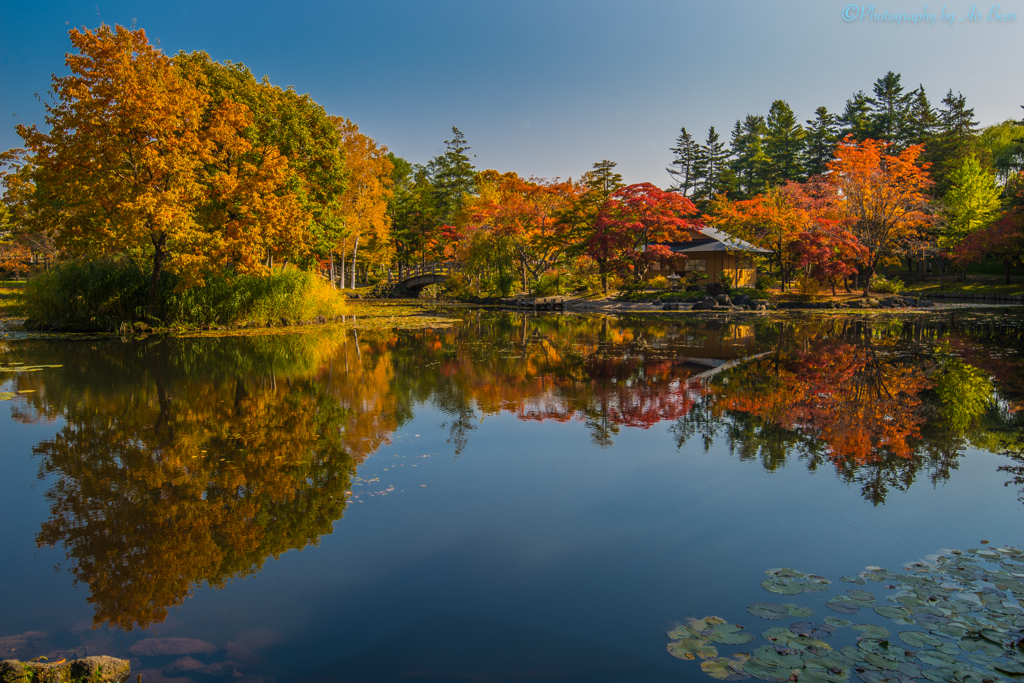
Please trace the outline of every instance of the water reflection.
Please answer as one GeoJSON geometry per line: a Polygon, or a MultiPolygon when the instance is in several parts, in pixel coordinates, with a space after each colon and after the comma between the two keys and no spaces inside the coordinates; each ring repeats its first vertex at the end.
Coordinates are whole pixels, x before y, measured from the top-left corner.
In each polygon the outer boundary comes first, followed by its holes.
{"type": "Polygon", "coordinates": [[[995,330],[964,324],[898,322],[868,324],[829,319],[748,325],[474,313],[454,329],[356,332],[329,329],[288,337],[154,341],[145,343],[41,342],[9,346],[6,357],[26,363],[60,363],[60,371],[15,374],[15,417],[24,421],[64,420],[56,436],[37,445],[41,477],[54,477],[46,494],[51,512],[36,538],[40,546],[62,546],[75,579],[88,585],[96,622],[126,629],[158,623],[202,583],[221,588],[229,578],[257,573],[267,558],[317,542],[343,516],[355,470],[425,404],[441,411],[454,453],[462,453],[482,417],[508,412],[525,421],[581,421],[596,445],[611,446],[620,430],[668,423],[680,450],[724,441],[736,456],[774,470],[796,460],[813,470],[828,465],[872,502],[880,505],[893,490],[905,491],[923,474],[932,483],[948,479],[968,446],[1007,453],[1010,484],[1024,486],[1018,327],[995,330]]]}

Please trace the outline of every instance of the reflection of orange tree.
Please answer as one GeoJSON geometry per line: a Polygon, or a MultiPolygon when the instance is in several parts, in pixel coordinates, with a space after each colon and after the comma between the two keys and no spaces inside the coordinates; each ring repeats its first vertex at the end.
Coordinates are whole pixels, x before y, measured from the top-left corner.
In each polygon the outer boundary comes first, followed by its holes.
{"type": "Polygon", "coordinates": [[[67,425],[53,438],[34,449],[41,458],[41,476],[58,475],[47,495],[52,513],[37,537],[39,545],[64,545],[75,578],[89,585],[97,625],[108,623],[127,629],[163,621],[169,606],[180,604],[202,581],[219,588],[230,578],[258,572],[267,557],[316,543],[342,515],[354,465],[383,444],[397,425],[385,354],[370,353],[370,344],[329,342],[310,335],[289,339],[158,344],[143,353],[120,344],[93,350],[90,364],[76,363],[77,348],[53,347],[67,353],[62,370],[20,375],[18,381],[39,384],[39,390],[26,396],[28,410],[21,408],[22,420],[61,415],[67,425]],[[242,369],[252,360],[262,361],[263,373],[242,369]]]}
{"type": "Polygon", "coordinates": [[[920,436],[920,427],[927,420],[920,392],[932,386],[922,368],[899,362],[870,345],[853,344],[836,338],[814,343],[808,350],[785,356],[777,355],[747,363],[729,373],[728,383],[715,383],[715,406],[718,411],[741,411],[788,429],[796,427],[813,434],[825,444],[832,459],[859,465],[883,460],[887,454],[907,458],[913,455],[913,440],[920,436]]]}

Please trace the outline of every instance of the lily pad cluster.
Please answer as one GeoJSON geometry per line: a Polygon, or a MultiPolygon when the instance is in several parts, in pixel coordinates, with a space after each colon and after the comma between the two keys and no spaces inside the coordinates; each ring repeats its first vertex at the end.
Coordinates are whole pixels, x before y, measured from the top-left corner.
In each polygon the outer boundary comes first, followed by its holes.
{"type": "MultiPolygon", "coordinates": [[[[35,372],[48,368],[59,368],[63,365],[42,365],[28,366],[21,363],[13,363],[11,364],[0,364],[0,374],[7,373],[35,372]]],[[[30,393],[29,389],[24,391],[16,392],[6,391],[0,392],[0,401],[12,400],[18,393],[30,393]]]]}
{"type": "MultiPolygon", "coordinates": [[[[1017,599],[1024,599],[1024,550],[1014,547],[987,548],[947,552],[930,561],[910,563],[898,572],[875,566],[841,580],[859,586],[878,584],[878,589],[853,588],[825,602],[826,608],[844,615],[858,614],[858,619],[890,620],[882,623],[856,623],[840,617],[826,617],[819,623],[806,620],[815,610],[792,603],[755,603],[746,608],[754,616],[772,621],[793,620],[789,625],[767,628],[761,635],[765,643],[730,656],[721,655],[713,643],[741,645],[753,641],[752,634],[715,616],[692,621],[669,632],[669,653],[684,659],[702,659],[701,669],[714,679],[735,681],[751,678],[781,682],[841,683],[855,678],[865,683],[1009,683],[1024,680],[1024,609],[1017,599]],[[879,590],[890,591],[882,597],[875,596],[879,590]],[[835,637],[844,639],[838,643],[828,642],[835,637]]],[[[767,591],[786,594],[801,585],[800,594],[828,589],[824,578],[783,569],[770,571],[762,585],[767,591]]]]}

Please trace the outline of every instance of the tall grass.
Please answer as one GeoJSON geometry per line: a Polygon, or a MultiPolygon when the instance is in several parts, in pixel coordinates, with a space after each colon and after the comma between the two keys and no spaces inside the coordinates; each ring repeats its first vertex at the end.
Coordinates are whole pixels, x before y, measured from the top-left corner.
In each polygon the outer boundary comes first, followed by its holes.
{"type": "Polygon", "coordinates": [[[305,321],[320,316],[332,318],[345,312],[344,299],[328,284],[313,274],[293,268],[276,271],[269,276],[233,275],[208,277],[204,286],[175,291],[179,279],[172,274],[165,275],[159,283],[157,303],[152,309],[146,304],[151,273],[136,264],[96,261],[66,263],[32,280],[24,289],[23,312],[36,327],[75,330],[112,330],[126,322],[143,321],[158,327],[187,327],[234,324],[244,322],[305,321]]]}

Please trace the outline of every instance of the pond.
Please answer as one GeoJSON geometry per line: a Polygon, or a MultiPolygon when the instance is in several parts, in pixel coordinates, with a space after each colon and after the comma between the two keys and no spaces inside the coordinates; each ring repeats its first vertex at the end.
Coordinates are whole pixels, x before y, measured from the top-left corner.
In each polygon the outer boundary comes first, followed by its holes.
{"type": "Polygon", "coordinates": [[[1024,652],[1014,644],[1024,626],[1014,589],[1024,589],[1024,564],[1014,547],[1024,545],[1024,322],[1016,313],[960,311],[901,317],[805,317],[739,321],[460,312],[453,326],[413,330],[323,328],[294,335],[189,339],[1,341],[0,545],[0,643],[6,659],[110,654],[129,659],[147,683],[219,681],[663,681],[758,678],[769,680],[958,681],[1011,680],[1024,652]]]}

